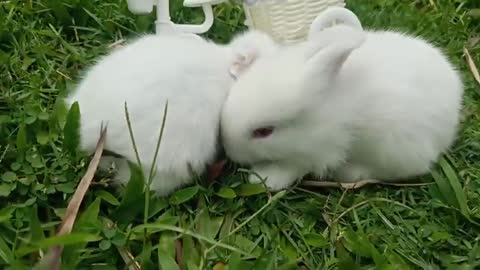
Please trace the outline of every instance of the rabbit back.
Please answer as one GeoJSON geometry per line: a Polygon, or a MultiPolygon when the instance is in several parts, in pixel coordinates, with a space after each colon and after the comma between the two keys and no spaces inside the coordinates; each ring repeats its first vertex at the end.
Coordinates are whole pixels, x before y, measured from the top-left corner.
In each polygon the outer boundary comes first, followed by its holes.
{"type": "Polygon", "coordinates": [[[346,108],[352,108],[351,123],[353,141],[348,155],[346,168],[352,166],[364,176],[350,177],[344,174],[343,178],[357,179],[363,177],[391,180],[410,177],[428,172],[432,163],[451,146],[455,139],[459,123],[463,92],[462,82],[459,74],[441,51],[423,40],[394,32],[370,32],[364,45],[353,52],[339,75],[337,95],[344,95],[343,102],[346,108]],[[357,168],[364,167],[363,171],[357,168]]]}

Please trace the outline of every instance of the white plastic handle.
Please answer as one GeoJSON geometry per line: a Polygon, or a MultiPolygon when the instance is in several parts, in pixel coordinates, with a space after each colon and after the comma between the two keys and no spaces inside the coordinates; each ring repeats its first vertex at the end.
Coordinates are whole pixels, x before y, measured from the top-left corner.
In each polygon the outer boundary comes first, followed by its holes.
{"type": "Polygon", "coordinates": [[[204,5],[208,5],[212,6],[227,1],[225,0],[184,0],[183,5],[186,7],[199,7],[204,5]]]}
{"type": "Polygon", "coordinates": [[[197,34],[205,33],[212,27],[214,20],[212,5],[227,1],[228,0],[185,0],[183,4],[186,7],[202,7],[205,19],[203,23],[198,25],[192,24],[174,24],[171,20],[169,12],[169,0],[127,0],[128,8],[132,13],[141,14],[147,14],[152,12],[154,6],[156,6],[157,15],[156,26],[156,33],[166,33],[179,32],[197,34]]]}
{"type": "MultiPolygon", "coordinates": [[[[202,7],[205,18],[203,23],[198,25],[190,24],[174,24],[175,29],[185,33],[190,33],[199,34],[207,32],[212,26],[214,22],[213,10],[211,5],[202,5],[202,7]]],[[[157,34],[158,32],[158,26],[157,28],[157,34]]]]}
{"type": "Polygon", "coordinates": [[[127,0],[128,9],[133,13],[138,14],[147,14],[151,12],[152,12],[154,4],[154,0],[127,0]]]}

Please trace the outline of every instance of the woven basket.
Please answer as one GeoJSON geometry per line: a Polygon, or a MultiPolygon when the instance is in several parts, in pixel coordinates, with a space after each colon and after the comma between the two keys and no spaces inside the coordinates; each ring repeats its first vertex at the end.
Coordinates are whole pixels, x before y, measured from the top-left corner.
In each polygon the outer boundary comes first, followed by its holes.
{"type": "Polygon", "coordinates": [[[281,43],[288,44],[294,43],[307,39],[309,28],[314,19],[324,10],[328,7],[333,6],[345,7],[344,0],[258,0],[255,4],[251,5],[243,4],[246,16],[246,20],[245,24],[250,28],[261,30],[271,35],[277,41],[281,43]]]}

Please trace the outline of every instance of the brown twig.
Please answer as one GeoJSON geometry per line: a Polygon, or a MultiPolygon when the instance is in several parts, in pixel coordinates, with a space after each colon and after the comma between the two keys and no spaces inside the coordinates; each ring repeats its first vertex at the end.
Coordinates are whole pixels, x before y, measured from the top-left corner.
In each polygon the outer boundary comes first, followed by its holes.
{"type": "MultiPolygon", "coordinates": [[[[76,190],[67,207],[65,214],[57,232],[57,235],[69,234],[72,230],[75,221],[81,204],[93,178],[98,166],[103,150],[105,143],[106,127],[104,128],[102,127],[101,133],[96,148],[95,153],[92,159],[89,164],[88,168],[85,174],[78,185],[76,190]]],[[[49,251],[51,258],[51,265],[50,269],[59,270],[60,268],[60,258],[63,250],[63,246],[55,246],[49,251]]]]}
{"type": "Polygon", "coordinates": [[[178,239],[176,239],[175,242],[175,252],[176,256],[175,257],[177,264],[181,270],[185,270],[183,268],[183,251],[182,242],[178,239]]]}
{"type": "Polygon", "coordinates": [[[85,174],[78,185],[76,190],[67,207],[65,214],[64,219],[61,224],[58,233],[60,235],[71,232],[82,201],[88,189],[96,171],[104,148],[105,140],[106,128],[103,128],[99,140],[97,143],[96,149],[93,157],[89,164],[88,168],[85,174]]]}

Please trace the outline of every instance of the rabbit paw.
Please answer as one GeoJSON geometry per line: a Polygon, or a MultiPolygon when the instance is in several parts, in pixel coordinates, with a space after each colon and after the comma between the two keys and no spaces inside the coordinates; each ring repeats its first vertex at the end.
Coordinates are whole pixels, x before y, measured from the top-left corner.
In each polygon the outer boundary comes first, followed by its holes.
{"type": "Polygon", "coordinates": [[[249,180],[250,183],[261,183],[263,178],[265,180],[265,184],[269,190],[273,191],[277,191],[288,188],[290,186],[300,177],[302,176],[297,169],[287,167],[273,164],[268,164],[270,165],[253,166],[252,170],[257,174],[250,175],[249,180]]]}
{"type": "Polygon", "coordinates": [[[333,175],[334,179],[340,182],[356,182],[364,179],[368,179],[370,177],[370,173],[368,169],[364,166],[355,164],[346,164],[336,170],[333,175]]]}

